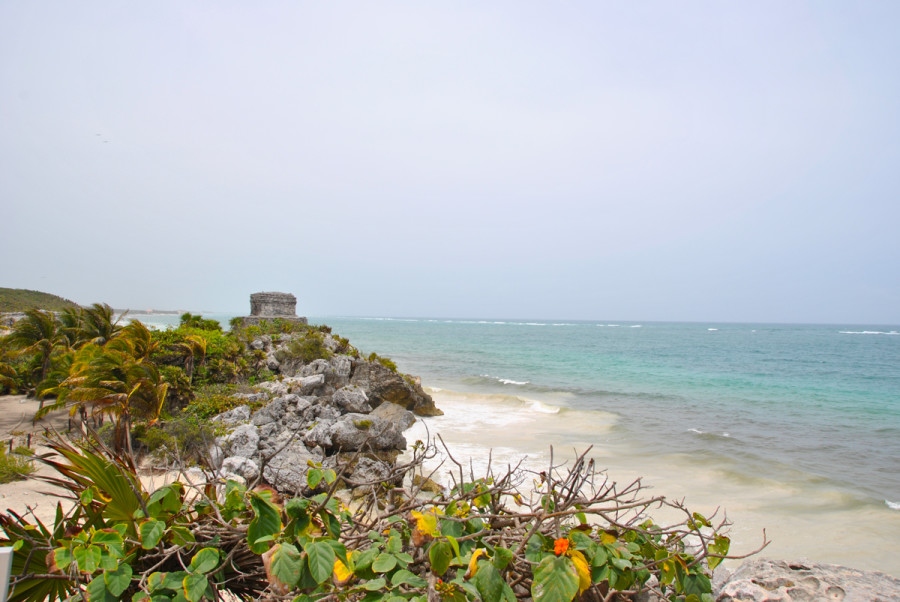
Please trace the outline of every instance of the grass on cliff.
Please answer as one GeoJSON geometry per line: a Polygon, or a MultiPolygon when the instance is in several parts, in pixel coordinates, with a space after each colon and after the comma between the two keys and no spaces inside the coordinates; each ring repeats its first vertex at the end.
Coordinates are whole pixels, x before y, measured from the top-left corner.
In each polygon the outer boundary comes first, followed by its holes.
{"type": "Polygon", "coordinates": [[[0,312],[22,312],[32,309],[38,309],[54,311],[61,311],[66,308],[79,308],[77,304],[67,299],[47,293],[23,289],[0,288],[0,312]]]}
{"type": "Polygon", "coordinates": [[[30,453],[26,448],[17,448],[15,453],[8,454],[4,448],[0,448],[0,483],[8,483],[17,480],[25,479],[27,475],[35,471],[33,464],[28,460],[24,458],[21,452],[30,453]]]}

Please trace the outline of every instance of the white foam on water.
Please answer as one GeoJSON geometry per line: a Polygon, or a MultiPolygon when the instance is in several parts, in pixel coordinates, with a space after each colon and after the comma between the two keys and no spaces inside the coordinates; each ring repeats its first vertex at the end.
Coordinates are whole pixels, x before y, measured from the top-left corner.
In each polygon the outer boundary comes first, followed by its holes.
{"type": "Polygon", "coordinates": [[[530,384],[529,381],[517,381],[509,379],[504,379],[500,378],[497,380],[503,384],[521,385],[525,385],[530,384]]]}
{"type": "Polygon", "coordinates": [[[894,510],[900,510],[900,502],[893,502],[889,500],[885,500],[885,504],[890,508],[894,510]]]}
{"type": "Polygon", "coordinates": [[[896,335],[900,335],[900,332],[896,331],[887,331],[889,332],[881,331],[839,331],[840,334],[868,335],[889,335],[887,336],[896,335]]]}
{"type": "Polygon", "coordinates": [[[717,331],[720,329],[716,328],[708,328],[708,331],[717,331]]]}

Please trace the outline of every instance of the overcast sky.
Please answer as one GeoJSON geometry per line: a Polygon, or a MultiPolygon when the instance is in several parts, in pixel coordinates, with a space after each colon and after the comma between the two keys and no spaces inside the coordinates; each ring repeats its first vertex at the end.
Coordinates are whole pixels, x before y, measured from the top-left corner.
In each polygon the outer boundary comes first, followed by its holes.
{"type": "Polygon", "coordinates": [[[328,315],[900,323],[900,3],[896,2],[340,2],[53,2],[2,0],[0,18],[0,286],[43,290],[84,303],[102,301],[118,307],[248,312],[251,292],[276,290],[295,293],[300,315],[328,315]]]}

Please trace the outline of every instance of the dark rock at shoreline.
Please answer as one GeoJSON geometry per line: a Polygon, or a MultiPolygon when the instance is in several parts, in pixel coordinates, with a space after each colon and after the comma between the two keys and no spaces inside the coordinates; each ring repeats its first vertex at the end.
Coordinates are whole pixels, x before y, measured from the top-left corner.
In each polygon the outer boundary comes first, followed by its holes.
{"type": "Polygon", "coordinates": [[[418,380],[411,377],[407,380],[404,376],[375,361],[358,361],[352,372],[350,383],[358,385],[367,391],[370,403],[374,408],[386,402],[396,404],[421,416],[429,416],[442,415],[441,411],[435,407],[433,400],[422,388],[418,380]]]}

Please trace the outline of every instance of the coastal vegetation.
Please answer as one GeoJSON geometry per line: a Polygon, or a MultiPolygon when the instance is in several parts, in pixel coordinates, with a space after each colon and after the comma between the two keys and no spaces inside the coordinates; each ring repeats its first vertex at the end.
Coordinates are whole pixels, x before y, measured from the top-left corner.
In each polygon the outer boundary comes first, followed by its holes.
{"type": "Polygon", "coordinates": [[[53,311],[62,311],[66,309],[75,309],[79,307],[76,303],[58,296],[42,292],[24,289],[16,289],[0,287],[0,312],[22,312],[32,309],[39,309],[53,311]]]}
{"type": "MultiPolygon", "coordinates": [[[[59,504],[52,525],[14,510],[0,516],[6,544],[14,547],[12,600],[214,600],[228,594],[242,600],[482,601],[507,602],[529,597],[542,602],[624,599],[647,590],[668,600],[711,601],[710,573],[729,554],[728,521],[692,512],[679,503],[648,495],[639,480],[619,488],[584,453],[571,464],[553,462],[539,473],[512,466],[476,476],[433,440],[414,442],[405,460],[367,446],[386,420],[354,410],[345,416],[364,439],[356,451],[303,461],[303,480],[288,498],[263,483],[267,463],[299,436],[310,437],[320,425],[314,422],[306,433],[295,433],[270,454],[260,453],[257,475],[240,480],[215,476],[209,450],[223,423],[211,419],[231,410],[253,411],[269,398],[255,387],[261,383],[285,389],[297,404],[311,405],[290,388],[325,378],[320,371],[332,361],[357,362],[365,380],[388,399],[401,387],[419,386],[392,362],[375,354],[366,357],[327,327],[274,319],[247,327],[236,321],[227,333],[216,322],[185,313],[176,329],[152,331],[137,320],[123,326],[107,304],[59,312],[30,310],[0,342],[0,387],[7,392],[27,392],[45,401],[37,416],[64,408],[83,425],[83,436],[50,440],[51,453],[35,458],[55,470],[57,475],[35,477],[62,488],[73,505],[67,511],[59,504]],[[138,459],[148,453],[182,472],[182,479],[154,491],[145,490],[137,474],[138,459]],[[441,453],[455,469],[446,488],[432,481],[436,470],[425,467],[441,453]],[[390,457],[389,469],[361,478],[360,466],[390,457]],[[653,521],[650,510],[666,510],[666,523],[653,521]],[[285,378],[285,369],[300,375],[285,378]]],[[[341,403],[354,408],[366,398],[348,385],[341,403]]]]}

